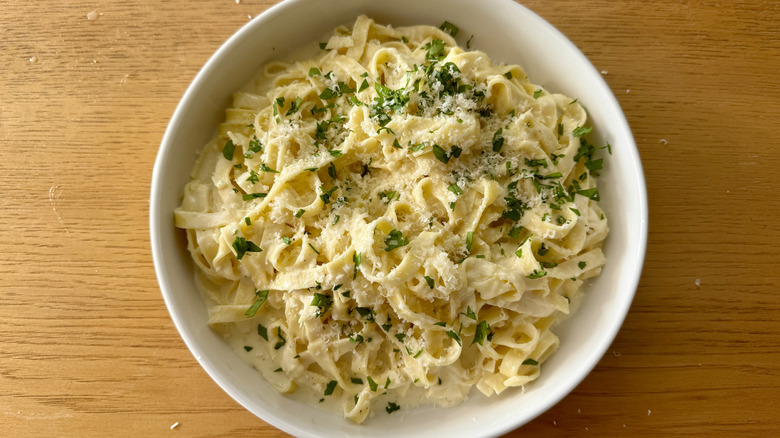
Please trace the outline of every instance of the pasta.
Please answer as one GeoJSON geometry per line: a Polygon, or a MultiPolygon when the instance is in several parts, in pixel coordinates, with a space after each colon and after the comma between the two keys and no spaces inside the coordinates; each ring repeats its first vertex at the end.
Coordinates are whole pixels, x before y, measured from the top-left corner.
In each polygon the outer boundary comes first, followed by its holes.
{"type": "Polygon", "coordinates": [[[338,27],[315,58],[295,63],[271,62],[235,96],[217,135],[203,150],[175,215],[175,225],[186,230],[189,250],[197,267],[197,279],[209,311],[208,324],[217,331],[280,392],[297,394],[340,410],[345,417],[361,423],[381,402],[388,413],[424,402],[450,407],[463,401],[474,387],[487,396],[532,382],[559,341],[550,329],[576,305],[583,281],[599,274],[605,262],[601,247],[608,231],[594,178],[603,163],[584,136],[590,131],[584,107],[567,96],[552,93],[529,81],[520,65],[494,65],[485,53],[460,49],[453,38],[458,29],[452,25],[391,28],[361,15],[352,28],[338,27]]]}

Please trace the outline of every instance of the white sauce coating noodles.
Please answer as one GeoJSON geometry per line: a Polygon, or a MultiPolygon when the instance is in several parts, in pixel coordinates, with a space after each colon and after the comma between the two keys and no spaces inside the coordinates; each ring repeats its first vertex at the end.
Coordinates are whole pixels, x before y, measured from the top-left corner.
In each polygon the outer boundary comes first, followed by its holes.
{"type": "Polygon", "coordinates": [[[359,423],[374,409],[391,411],[421,402],[449,406],[462,402],[474,386],[487,396],[536,380],[542,364],[559,344],[550,327],[570,312],[583,280],[599,274],[605,260],[600,248],[608,230],[592,175],[602,167],[595,148],[586,142],[586,112],[577,101],[532,84],[518,65],[494,65],[485,53],[460,49],[450,35],[429,25],[393,29],[359,16],[353,28],[337,27],[318,58],[292,64],[269,63],[257,78],[237,93],[216,138],[205,147],[175,215],[175,226],[185,229],[212,326],[281,393],[304,389],[313,404],[323,399],[359,423]]]}

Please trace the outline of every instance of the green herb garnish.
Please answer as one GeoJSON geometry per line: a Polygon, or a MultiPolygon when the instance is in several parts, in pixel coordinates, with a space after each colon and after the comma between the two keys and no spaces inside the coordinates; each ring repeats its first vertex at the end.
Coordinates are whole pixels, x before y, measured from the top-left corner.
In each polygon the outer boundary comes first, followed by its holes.
{"type": "Polygon", "coordinates": [[[232,160],[234,155],[235,147],[235,146],[230,138],[228,140],[223,149],[222,148],[222,153],[224,157],[228,160],[232,160]]]}
{"type": "Polygon", "coordinates": [[[398,404],[391,402],[389,402],[387,407],[385,408],[387,413],[390,414],[400,409],[400,407],[398,404]]]}
{"type": "Polygon", "coordinates": [[[575,137],[582,137],[587,134],[591,132],[593,128],[591,127],[579,126],[572,131],[572,135],[575,137]]]}
{"type": "Polygon", "coordinates": [[[395,249],[408,245],[409,241],[399,230],[393,229],[385,240],[384,242],[386,246],[385,251],[389,252],[395,249]]]}
{"type": "Polygon", "coordinates": [[[371,376],[367,376],[367,379],[370,389],[372,392],[376,392],[378,387],[378,384],[373,380],[371,376]]]}
{"type": "Polygon", "coordinates": [[[355,279],[361,262],[362,257],[362,253],[354,253],[353,255],[354,271],[353,275],[353,279],[355,279]]]}
{"type": "Polygon", "coordinates": [[[282,335],[281,327],[277,325],[277,329],[276,331],[278,336],[280,340],[275,344],[274,349],[277,350],[284,346],[286,344],[286,340],[282,335]]]}
{"type": "Polygon", "coordinates": [[[267,299],[269,290],[258,290],[254,293],[256,294],[256,298],[253,303],[245,313],[245,316],[250,317],[254,317],[259,309],[267,299]]]}
{"type": "Polygon", "coordinates": [[[452,36],[453,38],[458,34],[459,30],[458,26],[454,25],[454,24],[447,21],[443,21],[445,22],[441,24],[439,28],[446,33],[452,36]]]}
{"type": "Polygon", "coordinates": [[[246,240],[244,237],[237,236],[234,241],[232,245],[236,253],[237,259],[240,260],[243,258],[246,252],[262,252],[262,249],[257,246],[254,242],[246,240]]]}
{"type": "Polygon", "coordinates": [[[489,329],[489,327],[486,321],[483,320],[478,323],[476,328],[474,338],[472,344],[477,343],[482,346],[489,329]]]}
{"type": "Polygon", "coordinates": [[[447,164],[450,158],[446,151],[438,145],[434,144],[432,147],[433,153],[436,159],[440,161],[445,164],[447,164]]]}
{"type": "Polygon", "coordinates": [[[326,396],[331,396],[334,390],[337,385],[337,380],[333,380],[328,383],[324,392],[325,397],[326,396]]]}
{"type": "Polygon", "coordinates": [[[245,193],[247,194],[242,194],[242,199],[243,201],[247,201],[258,198],[263,198],[267,196],[267,193],[245,193]]]}
{"type": "Polygon", "coordinates": [[[492,150],[495,152],[499,152],[503,146],[504,142],[504,137],[502,136],[503,130],[503,128],[499,128],[494,134],[492,141],[492,150]]]}
{"type": "Polygon", "coordinates": [[[258,324],[257,332],[259,336],[260,336],[266,340],[267,342],[268,340],[268,336],[266,327],[261,324],[258,324]]]}
{"type": "Polygon", "coordinates": [[[454,183],[449,186],[448,187],[447,189],[456,195],[460,195],[463,194],[463,190],[455,183],[454,183]]]}
{"type": "Polygon", "coordinates": [[[298,97],[291,104],[291,106],[287,113],[284,115],[288,116],[293,114],[298,111],[302,102],[302,98],[298,97]]]}
{"type": "Polygon", "coordinates": [[[600,196],[597,188],[591,188],[589,189],[577,190],[575,193],[585,196],[592,200],[596,201],[600,201],[600,196]]]}
{"type": "Polygon", "coordinates": [[[310,304],[311,306],[315,306],[318,308],[316,316],[323,316],[329,309],[333,303],[333,299],[330,295],[317,293],[315,292],[312,300],[310,304]]]}

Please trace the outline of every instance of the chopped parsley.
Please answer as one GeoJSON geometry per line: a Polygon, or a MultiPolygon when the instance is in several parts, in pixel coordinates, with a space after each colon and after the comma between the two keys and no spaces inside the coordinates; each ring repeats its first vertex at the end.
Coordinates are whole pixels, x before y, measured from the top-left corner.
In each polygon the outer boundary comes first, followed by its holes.
{"type": "Polygon", "coordinates": [[[409,244],[408,238],[404,237],[401,231],[393,229],[385,240],[384,242],[386,246],[385,251],[388,252],[401,247],[405,246],[409,244]]]}
{"type": "Polygon", "coordinates": [[[250,141],[248,145],[248,147],[249,151],[243,155],[246,157],[249,158],[252,154],[257,153],[262,151],[262,145],[260,141],[255,134],[253,137],[250,141]]]}
{"type": "Polygon", "coordinates": [[[530,365],[535,366],[539,364],[539,362],[533,359],[529,359],[531,358],[524,360],[522,363],[522,365],[530,365]]]}
{"type": "Polygon", "coordinates": [[[449,155],[445,152],[443,148],[436,144],[435,143],[432,147],[433,153],[436,159],[440,161],[445,164],[447,164],[449,160],[449,155]]]}
{"type": "Polygon", "coordinates": [[[299,211],[295,213],[295,217],[297,218],[301,218],[305,212],[307,210],[303,209],[300,209],[299,211]]]}
{"type": "Polygon", "coordinates": [[[509,231],[508,236],[511,238],[515,239],[519,237],[519,233],[525,228],[521,226],[516,226],[518,227],[514,227],[509,231]]]}
{"type": "Polygon", "coordinates": [[[476,328],[474,338],[472,344],[477,343],[480,345],[484,345],[484,341],[489,330],[489,326],[485,320],[481,320],[478,324],[476,328]]]}
{"type": "Polygon", "coordinates": [[[400,198],[400,193],[396,193],[398,192],[391,190],[387,190],[389,191],[384,191],[379,193],[378,196],[381,201],[385,204],[389,204],[392,200],[399,200],[400,198]]]}
{"type": "Polygon", "coordinates": [[[448,154],[443,148],[436,144],[432,145],[432,151],[436,159],[445,164],[449,162],[450,158],[457,158],[462,154],[462,150],[459,146],[455,145],[451,146],[451,150],[448,154]]]}
{"type": "Polygon", "coordinates": [[[302,102],[302,98],[298,97],[291,104],[291,106],[287,113],[284,115],[288,116],[293,114],[298,111],[302,102]]]}
{"type": "Polygon", "coordinates": [[[376,313],[377,312],[367,307],[357,307],[355,308],[359,315],[360,315],[370,322],[375,322],[375,318],[374,317],[376,313]]]}
{"type": "Polygon", "coordinates": [[[391,402],[389,402],[387,407],[385,408],[387,413],[390,414],[400,409],[400,407],[398,404],[391,402]]]}
{"type": "Polygon", "coordinates": [[[326,191],[323,188],[323,192],[320,196],[320,198],[323,202],[326,205],[330,203],[332,194],[338,187],[339,186],[335,186],[330,189],[326,191]]]}
{"type": "Polygon", "coordinates": [[[424,278],[430,289],[434,289],[434,279],[429,276],[425,275],[424,278]]]}
{"type": "Polygon", "coordinates": [[[543,90],[541,89],[536,89],[533,94],[534,99],[536,99],[542,95],[543,94],[543,90]]]}
{"type": "Polygon", "coordinates": [[[351,383],[355,384],[359,384],[360,385],[364,384],[363,380],[360,378],[353,377],[349,380],[351,380],[351,383]]]}
{"type": "Polygon", "coordinates": [[[249,352],[253,350],[253,347],[251,346],[246,345],[243,347],[245,350],[245,351],[249,352]]]}
{"type": "Polygon", "coordinates": [[[320,76],[321,74],[321,73],[318,68],[314,67],[311,67],[308,74],[310,78],[311,77],[320,76]]]}
{"type": "Polygon", "coordinates": [[[588,189],[578,190],[575,193],[579,194],[588,198],[595,201],[599,201],[600,200],[600,196],[597,188],[592,188],[588,189]]]}
{"type": "Polygon", "coordinates": [[[454,194],[459,196],[459,195],[463,194],[463,191],[455,182],[446,188],[451,192],[454,193],[454,194]]]}
{"type": "Polygon", "coordinates": [[[267,299],[269,290],[258,290],[255,292],[256,298],[253,303],[245,313],[245,316],[250,317],[254,317],[259,309],[264,303],[267,299]]]}
{"type": "Polygon", "coordinates": [[[467,231],[466,244],[466,249],[467,253],[470,253],[473,242],[473,233],[474,232],[470,231],[468,233],[467,231]]]}
{"type": "Polygon", "coordinates": [[[260,170],[264,172],[273,173],[278,173],[280,172],[276,170],[267,166],[265,163],[261,163],[260,170]]]}
{"type": "Polygon", "coordinates": [[[547,275],[547,273],[543,268],[541,271],[535,270],[530,274],[526,276],[527,278],[532,279],[536,279],[541,278],[547,275]]]}
{"type": "Polygon", "coordinates": [[[257,246],[254,242],[246,240],[244,237],[237,236],[234,241],[232,245],[236,253],[237,260],[241,260],[247,252],[262,252],[262,249],[257,246]]]}
{"type": "Polygon", "coordinates": [[[585,261],[581,261],[578,263],[578,267],[582,270],[584,270],[586,268],[587,264],[585,261]]]}
{"type": "Polygon", "coordinates": [[[355,279],[360,265],[361,264],[362,254],[360,253],[354,253],[353,255],[354,271],[353,276],[353,280],[355,279]]]}
{"type": "Polygon", "coordinates": [[[582,137],[587,134],[591,132],[593,128],[591,127],[579,126],[572,131],[572,135],[575,137],[582,137]]]}
{"type": "Polygon", "coordinates": [[[316,316],[323,316],[330,308],[333,303],[333,299],[330,295],[317,293],[314,293],[313,298],[310,304],[312,306],[317,306],[317,312],[316,316]]]}
{"type": "Polygon", "coordinates": [[[446,33],[453,37],[453,38],[458,34],[459,30],[458,26],[457,26],[450,22],[447,21],[443,21],[445,22],[441,24],[439,28],[446,33]]]}
{"type": "Polygon", "coordinates": [[[337,385],[337,381],[335,380],[331,380],[327,385],[325,390],[324,393],[325,396],[331,396],[334,390],[337,385]]]}
{"type": "Polygon", "coordinates": [[[268,340],[268,336],[266,327],[261,324],[258,324],[257,332],[259,336],[260,336],[266,340],[267,342],[268,340]]]}
{"type": "Polygon", "coordinates": [[[259,182],[259,176],[254,170],[250,170],[250,175],[246,180],[247,182],[251,182],[253,184],[257,184],[255,183],[259,182]]]}
{"type": "Polygon", "coordinates": [[[228,139],[223,149],[222,150],[223,157],[228,160],[232,160],[234,155],[235,147],[231,139],[228,139]]]}
{"type": "Polygon", "coordinates": [[[291,238],[287,236],[283,236],[282,239],[285,244],[290,245],[292,242],[291,238]]]}
{"type": "Polygon", "coordinates": [[[242,199],[243,201],[247,201],[258,198],[263,198],[267,196],[267,193],[245,193],[247,194],[242,194],[242,199]]]}
{"type": "Polygon", "coordinates": [[[282,327],[278,326],[276,331],[277,335],[280,340],[275,344],[274,349],[277,350],[284,346],[286,343],[286,339],[284,338],[282,334],[281,328],[282,327]]]}
{"type": "Polygon", "coordinates": [[[493,136],[492,143],[492,150],[495,152],[500,152],[503,146],[504,142],[504,137],[502,136],[503,130],[503,128],[499,128],[494,134],[493,136]]]}
{"type": "Polygon", "coordinates": [[[376,392],[378,387],[378,384],[373,380],[371,376],[367,376],[367,380],[369,385],[369,387],[372,392],[376,392]]]}
{"type": "Polygon", "coordinates": [[[436,60],[440,59],[444,57],[444,42],[439,39],[435,39],[425,45],[424,47],[426,50],[426,59],[431,60],[436,60]]]}
{"type": "Polygon", "coordinates": [[[449,330],[444,333],[447,335],[447,336],[455,340],[459,345],[463,345],[461,343],[461,340],[458,334],[452,330],[449,330]]]}

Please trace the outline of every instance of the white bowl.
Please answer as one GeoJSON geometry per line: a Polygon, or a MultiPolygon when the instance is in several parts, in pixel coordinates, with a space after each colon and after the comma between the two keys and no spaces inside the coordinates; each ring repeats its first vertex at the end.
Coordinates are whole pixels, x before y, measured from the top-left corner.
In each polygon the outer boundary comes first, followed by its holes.
{"type": "Polygon", "coordinates": [[[160,147],[153,173],[150,210],[151,244],[160,287],[173,320],[190,350],[206,371],[235,400],[267,422],[295,436],[416,437],[495,436],[521,426],[554,405],[584,379],[611,344],[631,304],[641,272],[647,237],[647,207],[645,182],[636,146],[620,106],[599,73],[567,38],[540,17],[510,0],[394,0],[390,3],[371,0],[341,0],[337,2],[313,0],[291,0],[272,7],[239,30],[210,59],[187,90],[171,120],[160,147]],[[560,349],[542,366],[540,378],[522,390],[508,390],[489,399],[474,391],[470,399],[455,408],[426,407],[399,411],[391,415],[378,414],[359,426],[336,414],[281,396],[206,325],[207,311],[195,287],[193,269],[184,234],[173,226],[173,211],[177,207],[197,154],[214,134],[233,93],[266,62],[283,56],[295,48],[321,41],[338,25],[351,25],[359,14],[365,14],[383,24],[402,25],[425,24],[439,26],[445,19],[460,26],[458,40],[461,45],[473,34],[471,48],[486,51],[494,61],[521,65],[534,83],[578,99],[588,108],[594,130],[594,143],[611,143],[612,150],[599,181],[602,205],[608,216],[611,231],[604,246],[608,262],[601,276],[587,284],[585,299],[575,315],[554,330],[561,340],[560,349]]]}

